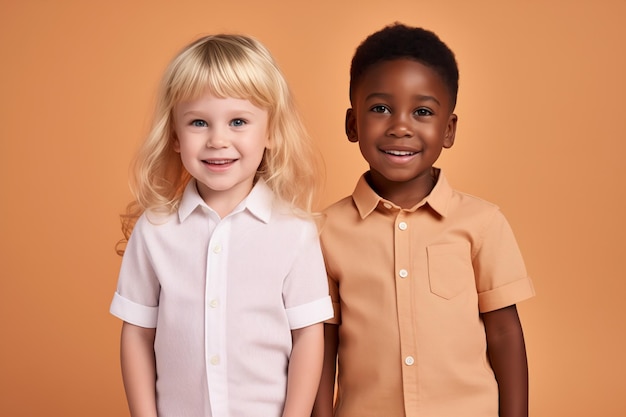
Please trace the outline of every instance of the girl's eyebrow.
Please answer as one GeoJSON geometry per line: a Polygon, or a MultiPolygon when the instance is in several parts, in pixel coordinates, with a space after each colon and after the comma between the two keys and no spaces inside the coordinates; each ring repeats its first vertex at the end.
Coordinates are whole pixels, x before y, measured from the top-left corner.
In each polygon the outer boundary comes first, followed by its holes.
{"type": "MultiPolygon", "coordinates": [[[[229,112],[229,116],[230,118],[244,116],[251,116],[255,114],[253,111],[246,110],[240,109],[242,110],[236,110],[229,112]]],[[[205,115],[212,112],[210,112],[200,109],[191,109],[182,113],[183,116],[194,115],[205,115]]]]}

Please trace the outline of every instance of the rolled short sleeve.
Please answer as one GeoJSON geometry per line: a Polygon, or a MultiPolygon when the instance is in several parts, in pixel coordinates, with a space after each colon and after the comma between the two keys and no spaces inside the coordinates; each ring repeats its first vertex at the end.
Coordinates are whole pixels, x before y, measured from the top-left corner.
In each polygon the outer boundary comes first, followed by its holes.
{"type": "Polygon", "coordinates": [[[532,282],[527,273],[523,259],[511,227],[500,210],[496,209],[485,227],[481,243],[478,247],[473,259],[478,296],[479,309],[481,313],[492,311],[512,305],[531,297],[535,294],[532,282]]]}
{"type": "Polygon", "coordinates": [[[322,253],[324,257],[324,260],[327,277],[328,288],[333,310],[333,316],[324,322],[328,324],[341,324],[341,316],[340,299],[338,283],[331,270],[330,261],[332,258],[326,253],[327,249],[324,244],[324,229],[327,219],[327,214],[324,213],[316,219],[320,237],[320,243],[322,247],[322,253]]]}
{"type": "Polygon", "coordinates": [[[158,307],[150,307],[141,305],[125,298],[116,292],[112,301],[110,309],[111,314],[123,320],[135,325],[146,328],[156,328],[158,315],[158,307]]]}
{"type": "Polygon", "coordinates": [[[329,319],[333,317],[333,311],[329,295],[324,263],[316,227],[313,222],[305,221],[301,231],[301,237],[296,256],[284,284],[283,295],[289,322],[292,329],[304,327],[329,319]]]}
{"type": "Polygon", "coordinates": [[[341,313],[339,291],[338,284],[336,280],[329,275],[328,280],[329,292],[332,303],[333,313],[333,317],[327,320],[326,323],[331,324],[341,324],[341,313]]]}
{"type": "Polygon", "coordinates": [[[324,320],[328,318],[329,312],[332,312],[332,307],[330,297],[326,296],[312,302],[288,309],[287,310],[287,316],[291,330],[306,327],[324,320]]]}
{"type": "Polygon", "coordinates": [[[138,326],[150,328],[156,327],[158,314],[158,305],[160,286],[146,246],[147,239],[146,234],[148,229],[151,225],[146,221],[145,217],[141,217],[136,224],[128,243],[123,257],[119,275],[117,289],[110,306],[110,313],[115,316],[127,322],[138,326]]]}

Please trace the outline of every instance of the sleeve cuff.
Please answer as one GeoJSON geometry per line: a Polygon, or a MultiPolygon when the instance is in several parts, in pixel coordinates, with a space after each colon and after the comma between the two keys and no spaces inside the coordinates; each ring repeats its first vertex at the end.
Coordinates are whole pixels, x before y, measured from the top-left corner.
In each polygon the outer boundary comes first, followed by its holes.
{"type": "Polygon", "coordinates": [[[110,307],[110,313],[115,316],[131,324],[146,328],[156,328],[158,313],[158,307],[150,307],[139,304],[123,297],[118,293],[116,291],[110,307]]]}
{"type": "Polygon", "coordinates": [[[324,322],[327,324],[334,324],[338,325],[341,324],[341,316],[340,303],[338,302],[332,302],[332,306],[334,311],[334,316],[324,322]]]}
{"type": "Polygon", "coordinates": [[[526,278],[515,281],[505,285],[479,294],[478,302],[479,304],[479,311],[482,313],[493,311],[512,305],[532,297],[535,295],[534,287],[530,278],[526,276],[526,278]]]}
{"type": "Polygon", "coordinates": [[[330,296],[325,297],[306,304],[287,309],[286,312],[289,324],[292,330],[309,326],[324,321],[333,317],[333,309],[330,296]]]}

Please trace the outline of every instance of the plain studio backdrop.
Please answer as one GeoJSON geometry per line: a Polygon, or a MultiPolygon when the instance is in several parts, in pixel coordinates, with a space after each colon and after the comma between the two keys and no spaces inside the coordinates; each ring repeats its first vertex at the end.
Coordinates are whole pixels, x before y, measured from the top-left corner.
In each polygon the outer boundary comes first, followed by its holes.
{"type": "Polygon", "coordinates": [[[119,368],[119,320],[108,314],[120,263],[113,246],[121,236],[118,216],[130,198],[127,183],[128,165],[149,124],[157,83],[168,61],[182,46],[206,33],[235,32],[255,36],[270,48],[287,77],[309,129],[324,156],[327,176],[322,207],[351,192],[365,165],[355,144],[349,143],[342,132],[348,98],[349,62],[355,48],[367,35],[395,21],[434,30],[455,52],[461,69],[456,146],[444,152],[439,162],[454,187],[499,204],[514,229],[538,294],[519,306],[530,360],[531,416],[626,416],[623,378],[626,374],[625,285],[626,142],[625,83],[626,2],[622,0],[430,1],[417,0],[300,2],[281,0],[199,1],[90,1],[0,0],[0,415],[8,417],[35,416],[104,417],[128,415],[119,368]]]}

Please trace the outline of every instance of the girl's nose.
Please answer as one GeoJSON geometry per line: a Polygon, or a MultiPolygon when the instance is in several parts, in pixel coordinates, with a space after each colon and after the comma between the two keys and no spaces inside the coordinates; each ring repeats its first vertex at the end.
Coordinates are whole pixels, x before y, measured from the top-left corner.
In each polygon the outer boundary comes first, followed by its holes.
{"type": "Polygon", "coordinates": [[[229,146],[230,142],[227,132],[222,131],[218,129],[212,129],[207,139],[206,144],[207,148],[224,148],[229,146]]]}

